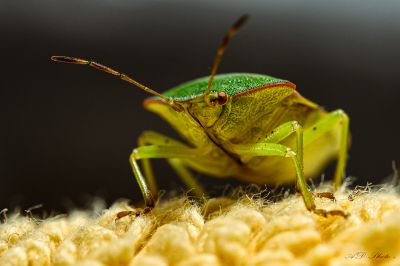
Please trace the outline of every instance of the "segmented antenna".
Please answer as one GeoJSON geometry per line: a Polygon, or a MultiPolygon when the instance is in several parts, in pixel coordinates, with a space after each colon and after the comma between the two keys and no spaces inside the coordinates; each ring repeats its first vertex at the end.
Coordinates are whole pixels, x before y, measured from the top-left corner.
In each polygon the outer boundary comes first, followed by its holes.
{"type": "Polygon", "coordinates": [[[109,74],[116,76],[125,81],[132,84],[141,89],[153,95],[161,98],[169,104],[173,108],[177,111],[182,111],[183,107],[178,103],[172,99],[168,98],[157,92],[149,88],[134,80],[128,76],[102,64],[89,60],[82,59],[73,57],[63,56],[52,56],[50,59],[56,62],[67,63],[82,65],[88,65],[94,68],[109,74]]]}
{"type": "Polygon", "coordinates": [[[222,41],[217,50],[217,53],[215,57],[207,89],[204,94],[205,96],[209,94],[210,92],[212,83],[219,66],[221,60],[225,50],[230,40],[243,25],[249,18],[250,17],[246,14],[247,15],[242,15],[230,28],[224,37],[222,41]]]}

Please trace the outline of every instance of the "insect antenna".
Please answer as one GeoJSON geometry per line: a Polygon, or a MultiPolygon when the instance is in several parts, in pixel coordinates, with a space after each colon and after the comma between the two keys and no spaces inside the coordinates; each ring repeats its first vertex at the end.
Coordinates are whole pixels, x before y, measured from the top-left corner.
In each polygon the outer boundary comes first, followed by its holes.
{"type": "Polygon", "coordinates": [[[219,66],[221,60],[225,50],[230,40],[243,25],[249,18],[250,17],[246,14],[240,17],[230,28],[224,37],[217,50],[217,53],[214,59],[213,65],[210,77],[208,84],[208,86],[204,94],[205,96],[209,94],[210,92],[212,83],[219,66]]]}
{"type": "Polygon", "coordinates": [[[119,72],[111,68],[96,62],[89,60],[72,57],[64,56],[52,56],[51,59],[56,62],[75,64],[82,65],[88,65],[94,68],[109,74],[116,76],[125,81],[132,84],[141,89],[153,95],[161,98],[169,104],[173,108],[177,111],[183,111],[183,107],[177,102],[170,98],[166,97],[131,78],[125,74],[119,72]]]}

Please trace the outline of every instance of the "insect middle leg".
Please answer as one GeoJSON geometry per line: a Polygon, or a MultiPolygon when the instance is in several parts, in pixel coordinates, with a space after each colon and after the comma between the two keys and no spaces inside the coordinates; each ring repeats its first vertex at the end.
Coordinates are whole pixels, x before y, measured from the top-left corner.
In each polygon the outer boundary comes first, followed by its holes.
{"type": "MultiPolygon", "coordinates": [[[[171,138],[170,138],[158,133],[150,131],[145,131],[139,139],[139,147],[133,150],[129,160],[131,164],[133,171],[142,193],[145,201],[146,207],[154,208],[155,200],[153,194],[157,193],[154,177],[149,160],[150,158],[182,159],[195,158],[204,154],[209,150],[205,149],[201,149],[191,148],[184,144],[171,138]],[[137,163],[138,159],[144,161],[143,165],[146,177],[143,175],[137,163]]],[[[177,164],[176,159],[169,162],[178,173],[185,183],[196,186],[197,182],[189,173],[187,169],[185,169],[183,164],[177,164]]],[[[199,186],[194,188],[201,191],[201,187],[199,186]]]]}

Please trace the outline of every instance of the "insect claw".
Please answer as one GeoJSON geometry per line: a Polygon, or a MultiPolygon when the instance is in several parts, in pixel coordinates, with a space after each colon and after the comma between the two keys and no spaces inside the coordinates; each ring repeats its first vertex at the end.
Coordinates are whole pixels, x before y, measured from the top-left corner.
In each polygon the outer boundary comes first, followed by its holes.
{"type": "Polygon", "coordinates": [[[333,210],[327,211],[323,209],[315,209],[311,211],[317,215],[327,218],[325,217],[332,216],[342,216],[343,218],[347,218],[351,215],[341,210],[333,210]]]}
{"type": "Polygon", "coordinates": [[[121,211],[116,214],[115,221],[117,221],[127,216],[133,216],[133,215],[137,216],[141,213],[140,212],[134,211],[121,211]]]}
{"type": "Polygon", "coordinates": [[[316,195],[315,196],[319,198],[326,198],[330,199],[335,202],[336,202],[336,199],[333,193],[331,192],[318,192],[314,194],[316,195]]]}
{"type": "Polygon", "coordinates": [[[134,216],[135,218],[141,215],[147,214],[148,213],[152,210],[154,206],[152,207],[145,207],[144,209],[140,209],[131,211],[129,210],[125,211],[121,211],[116,214],[115,222],[127,216],[134,216]]]}

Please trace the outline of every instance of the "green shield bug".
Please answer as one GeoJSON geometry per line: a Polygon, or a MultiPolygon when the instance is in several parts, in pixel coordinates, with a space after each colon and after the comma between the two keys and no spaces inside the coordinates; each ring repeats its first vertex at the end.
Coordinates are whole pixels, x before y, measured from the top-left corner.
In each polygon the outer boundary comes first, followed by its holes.
{"type": "MultiPolygon", "coordinates": [[[[53,56],[52,60],[59,62],[88,65],[122,79],[153,95],[144,101],[144,107],[165,119],[182,137],[187,143],[182,142],[152,131],[145,131],[139,138],[139,147],[133,150],[129,160],[145,201],[147,211],[154,207],[157,187],[149,159],[166,158],[186,185],[199,195],[204,193],[200,185],[192,175],[189,169],[220,178],[231,177],[257,184],[282,183],[296,180],[296,188],[302,195],[306,208],[314,213],[325,216],[328,214],[345,216],[344,212],[338,210],[326,211],[316,207],[313,194],[308,189],[305,176],[316,177],[331,159],[338,157],[334,178],[334,190],[340,186],[344,172],[349,139],[349,118],[341,109],[328,113],[315,103],[301,96],[296,90],[294,84],[289,81],[265,75],[246,73],[216,74],[221,58],[230,39],[249,18],[245,14],[228,31],[218,49],[213,65],[211,75],[184,83],[161,94],[139,83],[128,76],[96,62],[67,56],[53,56]],[[143,174],[137,162],[142,161],[143,174]]],[[[324,192],[320,196],[333,198],[333,194],[324,192]]]]}

